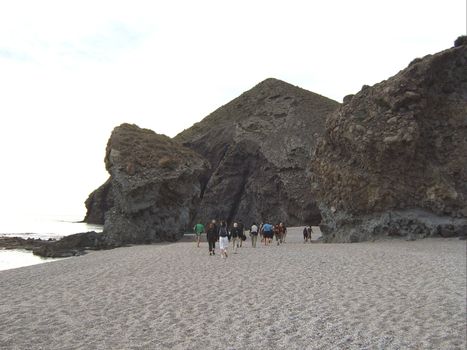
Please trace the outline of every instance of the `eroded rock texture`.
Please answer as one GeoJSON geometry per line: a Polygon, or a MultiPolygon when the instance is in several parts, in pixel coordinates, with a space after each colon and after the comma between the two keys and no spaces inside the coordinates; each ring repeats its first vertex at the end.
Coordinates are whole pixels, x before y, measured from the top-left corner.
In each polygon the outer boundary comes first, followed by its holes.
{"type": "Polygon", "coordinates": [[[105,220],[105,214],[114,204],[113,200],[112,187],[112,182],[110,177],[106,182],[97,189],[90,194],[85,202],[85,205],[87,209],[86,215],[83,221],[87,223],[103,225],[105,220]]]}
{"type": "Polygon", "coordinates": [[[240,219],[249,224],[253,221],[259,222],[263,220],[276,221],[281,220],[290,226],[306,223],[319,223],[321,217],[310,190],[310,160],[317,139],[323,132],[326,117],[340,105],[335,101],[275,79],[267,79],[175,137],[176,141],[196,151],[210,162],[211,168],[203,174],[202,196],[196,219],[205,222],[213,218],[222,218],[230,221],[240,219]]]}
{"type": "Polygon", "coordinates": [[[110,174],[110,178],[94,196],[93,203],[108,203],[99,207],[104,209],[104,232],[109,242],[115,239],[115,244],[142,243],[177,240],[186,232],[193,218],[201,194],[200,176],[208,165],[198,154],[163,135],[157,134],[150,130],[140,128],[134,125],[124,124],[114,129],[107,145],[105,161],[106,168],[110,174]],[[106,207],[110,203],[110,207],[106,207]]]}
{"type": "Polygon", "coordinates": [[[319,201],[323,216],[322,230],[326,241],[356,241],[370,239],[376,235],[463,235],[467,229],[467,47],[464,40],[459,40],[454,48],[413,61],[408,67],[393,77],[371,87],[365,86],[357,95],[345,97],[343,105],[327,120],[325,134],[317,147],[312,162],[313,175],[312,180],[313,191],[319,201]]]}

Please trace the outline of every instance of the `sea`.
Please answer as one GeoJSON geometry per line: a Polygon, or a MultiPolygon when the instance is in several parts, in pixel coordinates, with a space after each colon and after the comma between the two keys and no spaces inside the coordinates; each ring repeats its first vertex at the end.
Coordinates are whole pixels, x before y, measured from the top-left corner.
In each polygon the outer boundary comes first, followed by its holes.
{"type": "MultiPolygon", "coordinates": [[[[102,232],[103,226],[99,225],[88,224],[81,222],[83,216],[61,214],[51,215],[29,215],[17,216],[13,215],[0,219],[0,237],[20,237],[25,239],[29,238],[52,239],[59,239],[65,236],[77,233],[91,231],[102,232]]],[[[36,264],[45,263],[57,260],[58,259],[44,258],[33,255],[31,251],[23,250],[8,250],[0,248],[0,270],[12,269],[36,264]]]]}

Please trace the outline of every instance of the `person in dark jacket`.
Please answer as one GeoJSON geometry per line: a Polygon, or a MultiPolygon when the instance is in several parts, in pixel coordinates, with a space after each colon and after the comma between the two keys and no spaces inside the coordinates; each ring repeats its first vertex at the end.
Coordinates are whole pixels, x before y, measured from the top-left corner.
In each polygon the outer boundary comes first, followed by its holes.
{"type": "Polygon", "coordinates": [[[238,223],[238,227],[240,231],[240,247],[242,247],[242,244],[245,239],[246,241],[245,228],[245,227],[241,219],[240,221],[239,219],[238,223]]]}
{"type": "Polygon", "coordinates": [[[308,241],[310,238],[310,233],[309,226],[305,226],[303,230],[303,233],[304,243],[308,242],[308,241]]]}
{"type": "Polygon", "coordinates": [[[237,252],[237,248],[240,247],[241,241],[242,241],[241,232],[239,225],[235,222],[233,225],[233,228],[231,229],[231,233],[233,249],[233,253],[236,254],[237,252]]]}
{"type": "Polygon", "coordinates": [[[218,239],[218,228],[215,220],[212,220],[207,226],[206,232],[207,234],[207,238],[209,249],[209,255],[215,255],[215,244],[218,239]]]}

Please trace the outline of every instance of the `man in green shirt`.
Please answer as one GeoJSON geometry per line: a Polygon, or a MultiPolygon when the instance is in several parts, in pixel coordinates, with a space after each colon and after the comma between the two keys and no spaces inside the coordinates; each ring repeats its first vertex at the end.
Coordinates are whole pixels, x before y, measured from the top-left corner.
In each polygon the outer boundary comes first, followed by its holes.
{"type": "Polygon", "coordinates": [[[193,228],[196,235],[197,247],[199,247],[200,243],[201,234],[204,233],[205,229],[203,224],[199,223],[197,223],[193,228]]]}

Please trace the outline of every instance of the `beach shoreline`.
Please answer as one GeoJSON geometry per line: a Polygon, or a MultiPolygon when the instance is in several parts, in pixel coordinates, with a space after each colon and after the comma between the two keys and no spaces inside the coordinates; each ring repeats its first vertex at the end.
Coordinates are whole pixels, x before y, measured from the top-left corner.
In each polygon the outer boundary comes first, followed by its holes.
{"type": "Polygon", "coordinates": [[[410,242],[402,240],[388,240],[350,244],[304,244],[300,228],[289,229],[287,244],[252,247],[248,239],[235,255],[230,248],[228,259],[208,255],[207,243],[202,242],[200,249],[188,236],[176,243],[131,246],[102,251],[92,251],[85,255],[38,265],[0,271],[0,348],[5,349],[219,349],[400,349],[463,349],[466,345],[466,242],[458,239],[431,238],[410,242]]]}

